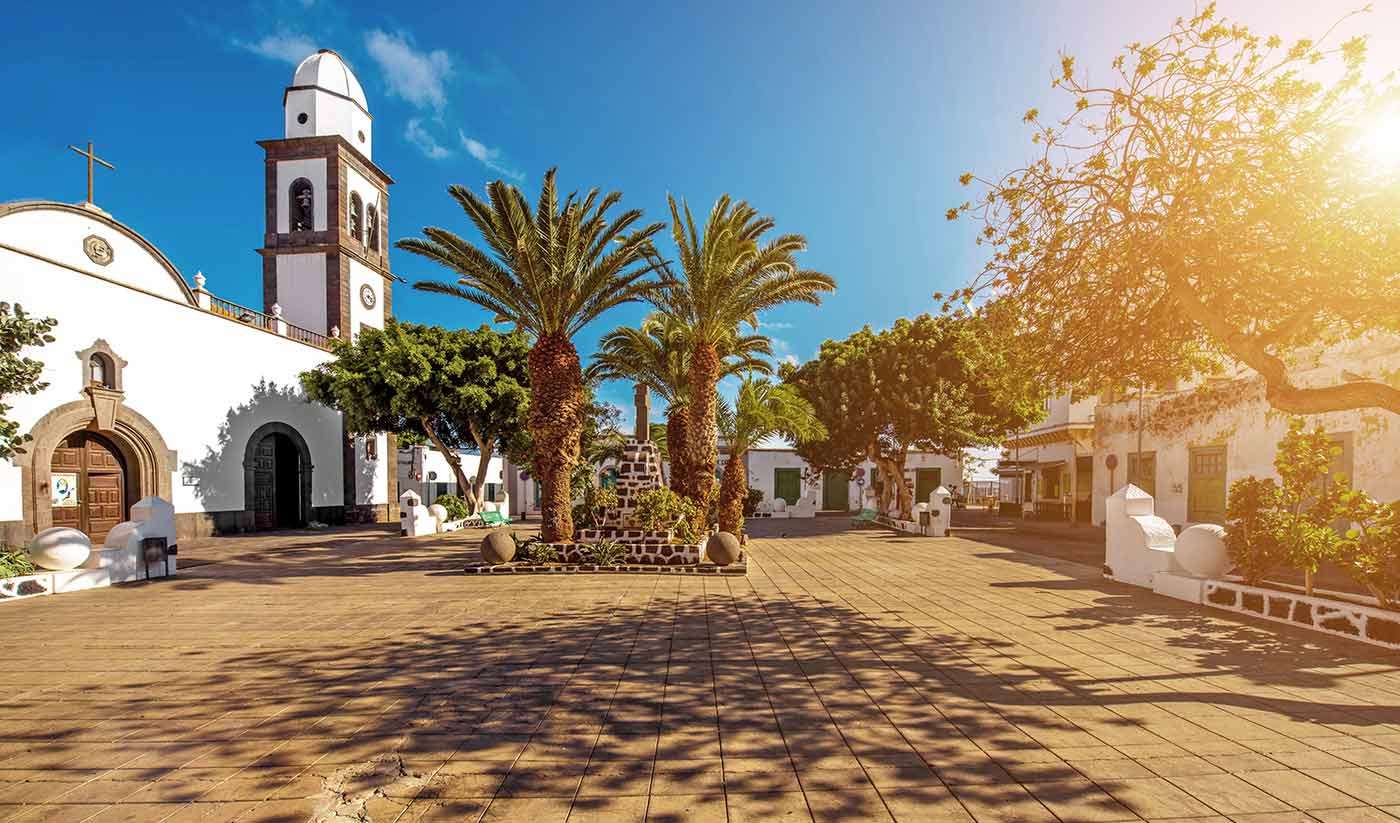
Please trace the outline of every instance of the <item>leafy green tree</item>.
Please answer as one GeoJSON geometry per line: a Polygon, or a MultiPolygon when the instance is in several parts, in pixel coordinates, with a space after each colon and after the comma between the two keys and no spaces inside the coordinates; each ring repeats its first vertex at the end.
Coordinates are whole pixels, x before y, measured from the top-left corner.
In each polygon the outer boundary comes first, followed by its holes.
{"type": "Polygon", "coordinates": [[[1341,492],[1345,490],[1347,479],[1331,476],[1331,461],[1341,453],[1341,447],[1332,441],[1320,425],[1310,432],[1305,430],[1302,418],[1292,418],[1286,435],[1278,445],[1274,465],[1280,477],[1278,503],[1280,510],[1277,517],[1278,539],[1291,565],[1304,571],[1306,594],[1312,595],[1314,578],[1322,563],[1337,558],[1341,536],[1332,526],[1341,492]]]}
{"type": "Polygon", "coordinates": [[[1232,483],[1227,496],[1225,546],[1235,569],[1250,585],[1257,585],[1286,559],[1286,553],[1279,540],[1280,530],[1278,520],[1280,495],[1277,483],[1271,478],[1261,479],[1248,475],[1232,483]]]}
{"type": "Polygon", "coordinates": [[[744,463],[747,453],[770,437],[780,437],[794,443],[816,440],[826,436],[826,429],[818,419],[812,406],[791,386],[749,376],[740,383],[732,414],[722,415],[720,433],[729,455],[723,470],[718,503],[719,529],[737,535],[743,532],[745,506],[749,491],[744,463]]]}
{"type": "MultiPolygon", "coordinates": [[[[715,203],[701,233],[688,206],[669,198],[672,236],[677,247],[679,272],[669,270],[653,300],[660,310],[681,324],[690,333],[690,357],[688,365],[689,419],[682,473],[676,487],[704,508],[713,495],[717,459],[716,440],[717,385],[723,373],[724,350],[740,337],[741,323],[756,328],[759,313],[792,302],[819,304],[822,295],[835,289],[835,280],[824,273],[800,268],[796,256],[808,245],[801,234],[783,234],[764,240],[775,225],[773,218],[762,216],[744,200],[736,203],[726,194],[715,203]]],[[[673,461],[680,449],[674,441],[670,445],[673,461]]]]}
{"type": "MultiPolygon", "coordinates": [[[[657,444],[667,451],[663,458],[669,460],[673,488],[677,486],[677,479],[691,477],[686,448],[669,449],[671,443],[688,443],[690,414],[689,369],[692,341],[689,329],[675,319],[659,313],[652,313],[637,327],[621,327],[605,335],[587,373],[589,380],[626,380],[638,383],[659,395],[666,404],[665,436],[657,444]]],[[[768,359],[772,354],[769,338],[754,334],[722,339],[718,350],[721,357],[720,378],[751,372],[771,373],[768,359]]]]}
{"type": "Polygon", "coordinates": [[[398,322],[390,319],[382,331],[364,327],[353,342],[336,341],[334,359],[300,376],[307,397],[344,413],[349,430],[359,433],[388,431],[426,438],[447,460],[470,513],[479,511],[491,457],[510,444],[524,425],[529,406],[528,342],[520,332],[500,333],[485,325],[474,331],[398,322]],[[475,447],[481,455],[475,479],[467,479],[457,449],[475,447]]]}
{"type": "Polygon", "coordinates": [[[18,303],[0,302],[0,459],[6,459],[25,452],[23,445],[31,439],[30,435],[20,433],[18,422],[7,419],[11,407],[3,402],[5,398],[18,394],[37,394],[49,385],[39,379],[43,369],[42,361],[20,354],[26,347],[38,347],[55,341],[51,333],[57,321],[49,318],[36,318],[27,314],[18,303]]]}
{"type": "Polygon", "coordinates": [[[824,341],[816,359],[781,373],[812,405],[827,431],[827,437],[798,444],[798,452],[816,468],[846,470],[869,458],[878,467],[880,507],[888,511],[892,500],[906,520],[912,513],[912,491],[903,473],[909,451],[930,451],[959,459],[964,448],[997,443],[1007,431],[1021,428],[1043,416],[1044,389],[1030,379],[1011,336],[1006,334],[998,307],[977,312],[900,319],[888,330],[875,332],[866,327],[842,341],[824,341]]]}
{"type": "Polygon", "coordinates": [[[1263,376],[1268,401],[1279,410],[1300,414],[1373,407],[1400,413],[1400,387],[1377,376],[1325,385],[1302,385],[1293,370],[1299,350],[1381,330],[1400,331],[1400,236],[1393,230],[1400,201],[1400,165],[1378,161],[1365,146],[1396,141],[1384,128],[1400,97],[1390,76],[1377,86],[1364,81],[1365,38],[1302,40],[1288,45],[1217,17],[1212,3],[1156,41],[1130,44],[1106,72],[1085,73],[1066,55],[1053,82],[1071,113],[1056,121],[1031,108],[1024,116],[1037,148],[1032,163],[1001,175],[961,177],[977,193],[947,216],[972,215],[983,227],[979,240],[993,250],[983,272],[953,299],[993,292],[1015,302],[1026,332],[1023,342],[1045,381],[1084,393],[1144,381],[1150,384],[1211,369],[1231,357],[1263,376]]]}
{"type": "Polygon", "coordinates": [[[483,238],[484,249],[443,228],[426,227],[423,238],[399,240],[397,247],[437,262],[456,274],[455,281],[416,282],[417,289],[461,298],[493,312],[498,320],[512,322],[533,341],[527,362],[534,395],[529,417],[533,468],[542,485],[542,535],[546,541],[570,541],[573,536],[571,479],[578,460],[580,435],[585,423],[587,401],[580,359],[572,339],[582,328],[616,306],[650,297],[656,286],[649,276],[660,267],[650,239],[663,227],[660,223],[633,229],[642,218],[641,210],[630,209],[610,218],[608,212],[622,200],[618,191],[601,196],[596,188],[580,198],[575,192],[559,202],[554,168],[545,173],[538,202],[534,209],[519,189],[500,180],[489,183],[485,199],[466,187],[454,184],[448,191],[483,238]]]}
{"type": "Polygon", "coordinates": [[[1349,490],[1342,493],[1336,512],[1352,523],[1340,544],[1339,561],[1356,581],[1367,587],[1382,608],[1400,609],[1400,503],[1380,503],[1360,490],[1349,490]]]}

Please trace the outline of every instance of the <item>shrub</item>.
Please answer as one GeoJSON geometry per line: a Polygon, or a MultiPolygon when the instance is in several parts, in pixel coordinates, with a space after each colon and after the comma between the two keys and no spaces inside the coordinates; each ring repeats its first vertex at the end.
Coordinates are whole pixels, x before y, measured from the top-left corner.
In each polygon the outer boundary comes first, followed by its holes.
{"type": "Polygon", "coordinates": [[[37,569],[30,560],[25,550],[21,548],[17,549],[0,544],[0,578],[18,577],[36,573],[37,569]]]}
{"type": "Polygon", "coordinates": [[[512,537],[516,545],[516,556],[532,563],[551,563],[559,561],[559,554],[552,544],[546,542],[538,536],[532,536],[523,540],[513,533],[512,537]]]}
{"type": "Polygon", "coordinates": [[[1304,571],[1306,592],[1312,594],[1314,577],[1323,562],[1336,557],[1340,538],[1330,523],[1335,519],[1338,499],[1345,486],[1345,479],[1330,477],[1331,462],[1341,451],[1320,426],[1311,432],[1305,432],[1302,418],[1292,418],[1286,436],[1279,442],[1274,465],[1281,479],[1278,497],[1279,510],[1276,515],[1277,539],[1291,566],[1304,571]]]}
{"type": "Polygon", "coordinates": [[[433,502],[446,508],[448,520],[460,520],[469,516],[470,512],[464,500],[457,495],[445,494],[440,496],[433,502]]]}
{"type": "Polygon", "coordinates": [[[1383,608],[1400,608],[1400,506],[1396,503],[1380,503],[1361,491],[1354,490],[1342,493],[1336,509],[1337,514],[1350,520],[1352,525],[1341,541],[1340,563],[1356,581],[1369,589],[1383,608]]]}
{"type": "Polygon", "coordinates": [[[1278,541],[1277,515],[1280,491],[1277,484],[1271,479],[1261,480],[1252,476],[1239,479],[1231,485],[1227,501],[1225,545],[1236,570],[1250,585],[1256,585],[1283,560],[1284,552],[1278,541]]]}
{"type": "Polygon", "coordinates": [[[743,514],[746,518],[754,516],[757,510],[758,505],[763,501],[764,497],[762,490],[758,489],[750,488],[743,504],[743,514]]]}
{"type": "Polygon", "coordinates": [[[604,541],[587,546],[587,553],[591,562],[600,566],[613,566],[623,562],[627,554],[627,546],[615,541],[604,541]]]}
{"type": "Polygon", "coordinates": [[[582,502],[574,506],[573,511],[575,524],[583,528],[597,528],[603,526],[608,511],[616,509],[619,503],[619,498],[616,489],[598,486],[590,486],[584,493],[582,502]]]}
{"type": "Polygon", "coordinates": [[[655,531],[672,531],[678,539],[691,545],[699,540],[695,524],[700,515],[700,509],[694,502],[668,488],[663,487],[646,491],[638,496],[636,516],[644,529],[655,531]]]}

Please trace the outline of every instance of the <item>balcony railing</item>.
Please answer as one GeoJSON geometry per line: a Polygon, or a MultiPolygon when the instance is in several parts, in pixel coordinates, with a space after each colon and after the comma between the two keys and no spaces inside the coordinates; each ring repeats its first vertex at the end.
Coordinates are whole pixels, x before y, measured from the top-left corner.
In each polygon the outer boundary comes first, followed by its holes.
{"type": "Polygon", "coordinates": [[[258,311],[214,296],[203,288],[204,279],[202,275],[197,275],[194,292],[198,305],[213,314],[324,350],[330,350],[331,337],[286,322],[280,315],[280,311],[275,305],[273,314],[258,311]]]}

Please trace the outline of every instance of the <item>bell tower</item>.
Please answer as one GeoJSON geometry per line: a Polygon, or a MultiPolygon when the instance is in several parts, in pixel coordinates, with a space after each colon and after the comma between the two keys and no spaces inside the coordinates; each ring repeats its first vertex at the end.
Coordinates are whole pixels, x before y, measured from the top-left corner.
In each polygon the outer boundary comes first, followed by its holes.
{"type": "Polygon", "coordinates": [[[372,120],[361,85],[342,58],[332,50],[322,50],[302,60],[284,94],[284,139],[259,141],[265,152],[266,225],[262,249],[264,312],[279,304],[286,322],[316,333],[350,339],[361,326],[382,327],[391,313],[391,275],[388,256],[388,188],[394,181],[372,162],[372,120]]]}

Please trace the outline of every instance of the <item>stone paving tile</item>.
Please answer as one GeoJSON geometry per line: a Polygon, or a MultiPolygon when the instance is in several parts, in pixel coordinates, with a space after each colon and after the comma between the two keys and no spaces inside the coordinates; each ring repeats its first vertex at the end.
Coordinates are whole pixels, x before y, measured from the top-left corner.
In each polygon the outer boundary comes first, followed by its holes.
{"type": "Polygon", "coordinates": [[[373,528],[207,540],[181,547],[197,564],[175,580],[27,601],[0,608],[0,633],[23,638],[24,666],[0,670],[0,820],[301,821],[335,798],[362,805],[367,821],[504,820],[723,822],[757,820],[1108,823],[1159,819],[1205,823],[1400,821],[1400,674],[1385,651],[1196,608],[1101,579],[1097,569],[964,539],[925,540],[825,523],[776,521],[754,525],[748,577],[467,577],[481,530],[410,542],[373,528]]]}

